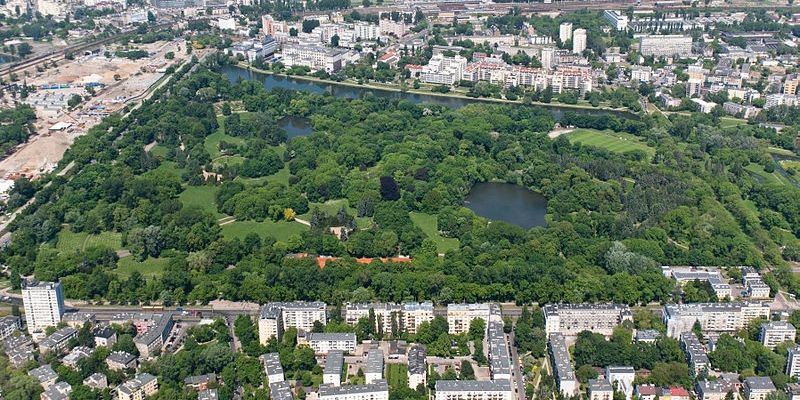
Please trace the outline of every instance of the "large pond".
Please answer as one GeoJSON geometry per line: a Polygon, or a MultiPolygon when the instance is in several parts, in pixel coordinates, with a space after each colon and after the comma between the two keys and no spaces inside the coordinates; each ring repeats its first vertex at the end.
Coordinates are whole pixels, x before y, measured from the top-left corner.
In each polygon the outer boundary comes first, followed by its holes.
{"type": "MultiPolygon", "coordinates": [[[[376,96],[388,98],[402,98],[417,103],[426,103],[437,104],[453,108],[458,108],[468,104],[479,102],[488,102],[488,100],[461,98],[384,90],[331,83],[326,83],[270,74],[265,74],[251,71],[244,68],[232,65],[227,65],[222,67],[222,72],[234,83],[240,79],[247,80],[261,80],[267,89],[279,88],[304,91],[321,94],[329,93],[337,97],[355,99],[370,94],[376,96]]],[[[549,104],[547,105],[536,105],[550,110],[556,119],[560,119],[564,112],[569,111],[595,115],[606,115],[611,114],[631,118],[638,118],[635,114],[619,111],[568,108],[549,104]]]]}
{"type": "Polygon", "coordinates": [[[305,117],[293,116],[287,116],[282,118],[278,122],[280,127],[287,132],[287,138],[290,139],[300,136],[309,136],[313,131],[313,126],[311,120],[305,117]]]}
{"type": "Polygon", "coordinates": [[[478,215],[486,218],[508,222],[519,226],[527,230],[533,227],[545,225],[545,216],[547,209],[547,201],[543,196],[522,186],[505,183],[479,183],[474,185],[465,200],[465,205],[478,215]]]}

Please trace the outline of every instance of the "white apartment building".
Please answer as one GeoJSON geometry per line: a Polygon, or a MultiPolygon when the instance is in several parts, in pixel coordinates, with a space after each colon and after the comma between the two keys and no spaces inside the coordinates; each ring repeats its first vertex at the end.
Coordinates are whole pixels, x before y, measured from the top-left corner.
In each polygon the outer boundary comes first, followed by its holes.
{"type": "Polygon", "coordinates": [[[147,373],[138,374],[134,379],[132,379],[122,384],[117,387],[117,396],[118,400],[142,400],[149,396],[151,396],[158,392],[158,383],[156,377],[147,373]]]}
{"type": "Polygon", "coordinates": [[[315,322],[319,321],[323,325],[327,323],[326,311],[327,305],[323,302],[285,302],[281,303],[269,303],[262,306],[259,317],[259,339],[261,343],[265,345],[271,337],[280,338],[286,328],[293,327],[308,332],[312,330],[315,322]]]}
{"type": "Polygon", "coordinates": [[[60,282],[33,282],[24,286],[22,290],[23,302],[28,332],[33,334],[38,332],[41,338],[41,333],[48,327],[57,325],[61,320],[64,313],[64,298],[62,288],[60,282]]]}
{"type": "Polygon", "coordinates": [[[629,366],[607,366],[605,370],[605,376],[608,382],[613,385],[616,381],[617,387],[617,391],[624,393],[626,399],[632,399],[634,391],[633,383],[635,378],[635,370],[629,366]]]}
{"type": "Polygon", "coordinates": [[[461,334],[467,332],[473,319],[480,318],[484,320],[488,324],[490,317],[490,304],[486,303],[477,303],[473,304],[448,304],[447,309],[447,320],[450,334],[461,334]]]}
{"type": "Polygon", "coordinates": [[[8,316],[0,318],[0,341],[4,340],[10,336],[14,334],[14,332],[18,331],[20,327],[20,318],[15,316],[8,316]]]}
{"type": "Polygon", "coordinates": [[[632,312],[627,305],[619,304],[586,304],[551,304],[543,306],[543,312],[545,316],[546,334],[559,333],[570,336],[575,335],[585,330],[610,336],[614,328],[624,322],[633,320],[632,312]]]}
{"type": "Polygon", "coordinates": [[[388,383],[384,380],[380,380],[374,383],[362,385],[349,385],[339,386],[321,385],[318,392],[319,396],[319,400],[388,400],[388,383]]]}
{"type": "Polygon", "coordinates": [[[347,51],[343,49],[326,47],[321,45],[285,44],[282,50],[283,64],[289,67],[296,66],[304,66],[309,68],[313,71],[323,70],[329,73],[335,72],[339,70],[346,64],[347,57],[347,51]]]}
{"type": "Polygon", "coordinates": [[[786,371],[785,373],[791,377],[800,378],[800,346],[796,346],[788,350],[787,356],[786,371]]]}
{"type": "Polygon", "coordinates": [[[705,346],[701,343],[695,334],[691,332],[685,332],[680,335],[680,343],[682,348],[686,354],[688,363],[691,370],[690,372],[695,376],[710,367],[710,363],[705,346]]]}
{"type": "Polygon", "coordinates": [[[260,356],[260,360],[264,367],[266,375],[268,379],[268,383],[271,384],[284,381],[285,379],[284,372],[280,360],[278,353],[267,353],[260,356]]]}
{"type": "Polygon", "coordinates": [[[67,348],[69,340],[77,336],[78,331],[74,328],[67,326],[56,331],[42,340],[39,344],[40,352],[44,353],[47,352],[60,353],[67,348]]]}
{"type": "Polygon", "coordinates": [[[631,82],[649,82],[652,77],[652,68],[648,66],[638,66],[636,65],[631,67],[631,82]]]}
{"type": "Polygon", "coordinates": [[[355,352],[356,344],[356,337],[355,333],[308,333],[304,336],[298,336],[298,344],[308,344],[314,350],[315,354],[322,355],[328,354],[331,350],[338,350],[351,354],[355,352]]]}
{"type": "Polygon", "coordinates": [[[616,30],[621,31],[627,30],[629,20],[628,16],[623,14],[619,11],[615,10],[605,10],[603,16],[616,30]]]}
{"type": "Polygon", "coordinates": [[[504,327],[504,323],[497,321],[490,321],[487,326],[486,339],[489,358],[489,364],[491,375],[491,379],[496,380],[511,380],[511,361],[508,343],[505,336],[504,327]]]}
{"type": "Polygon", "coordinates": [[[542,47],[540,54],[540,60],[543,68],[550,70],[554,68],[556,57],[556,49],[551,47],[542,47]]]}
{"type": "Polygon", "coordinates": [[[572,396],[578,393],[579,385],[574,369],[571,363],[569,352],[563,335],[560,333],[551,333],[549,336],[548,348],[551,359],[555,379],[558,385],[559,391],[563,396],[572,396]]]}
{"type": "Polygon", "coordinates": [[[417,326],[423,322],[430,322],[433,318],[433,305],[430,301],[423,303],[405,303],[401,305],[397,304],[377,303],[351,304],[347,304],[345,308],[345,322],[351,325],[356,325],[361,318],[368,317],[371,309],[375,316],[375,329],[386,334],[394,333],[395,329],[397,334],[404,332],[415,334],[417,326]]]}
{"type": "Polygon", "coordinates": [[[354,39],[371,40],[375,40],[380,38],[380,29],[378,25],[366,23],[367,22],[358,22],[353,25],[354,33],[354,39]]]}
{"type": "Polygon", "coordinates": [[[755,269],[751,267],[742,267],[741,269],[744,285],[747,291],[747,296],[752,299],[768,299],[770,296],[770,287],[764,283],[759,273],[755,271],[755,269]]]}
{"type": "Polygon", "coordinates": [[[368,384],[374,383],[382,379],[383,379],[384,359],[384,352],[380,349],[374,348],[369,350],[366,362],[365,375],[365,382],[368,384]]]}
{"type": "Polygon", "coordinates": [[[587,31],[582,28],[578,28],[573,33],[572,52],[575,54],[581,54],[586,49],[587,45],[587,31]]]}
{"type": "Polygon", "coordinates": [[[774,350],[778,344],[788,341],[795,342],[796,336],[796,328],[790,323],[783,321],[771,321],[761,325],[760,336],[760,340],[763,345],[771,350],[774,350]]]}
{"type": "Polygon", "coordinates": [[[640,38],[639,53],[644,56],[666,57],[673,56],[678,56],[685,57],[691,55],[692,47],[692,37],[681,35],[644,35],[640,38]]]}
{"type": "Polygon", "coordinates": [[[559,29],[559,38],[562,43],[563,43],[572,38],[573,25],[569,22],[564,22],[560,24],[559,29]]]}
{"type": "Polygon", "coordinates": [[[344,363],[344,353],[339,350],[333,350],[328,352],[323,371],[323,384],[337,387],[341,385],[341,379],[344,363]]]}
{"type": "Polygon", "coordinates": [[[425,348],[420,345],[412,345],[408,351],[408,359],[407,380],[409,388],[415,389],[420,385],[426,386],[427,382],[427,369],[425,348]]]}
{"type": "Polygon", "coordinates": [[[416,334],[419,325],[424,322],[430,322],[434,319],[433,309],[434,311],[433,302],[424,302],[420,303],[404,303],[403,306],[402,318],[401,319],[402,323],[401,330],[410,334],[416,334]]]}
{"type": "Polygon", "coordinates": [[[588,400],[613,400],[613,392],[614,394],[613,386],[605,379],[588,379],[588,400]]]}
{"type": "Polygon", "coordinates": [[[64,0],[37,0],[35,3],[38,12],[45,16],[53,16],[57,20],[63,19],[69,13],[72,8],[72,3],[68,1],[64,0]]]}
{"type": "MultiPolygon", "coordinates": [[[[674,279],[679,285],[684,286],[689,282],[698,281],[706,281],[710,284],[718,299],[733,298],[731,286],[722,276],[718,268],[706,267],[690,267],[662,266],[662,272],[666,277],[674,279]]],[[[632,81],[633,79],[633,69],[632,71],[632,81]]],[[[695,70],[695,74],[698,72],[695,70]]],[[[702,72],[700,74],[702,78],[702,72]]]]}
{"type": "Polygon", "coordinates": [[[233,17],[227,18],[228,17],[224,17],[219,19],[218,18],[217,24],[219,29],[225,31],[232,31],[236,29],[236,21],[233,17]]]}
{"type": "Polygon", "coordinates": [[[697,400],[723,400],[727,393],[723,389],[721,384],[717,381],[712,381],[704,380],[697,383],[695,387],[697,395],[697,400]]]}
{"type": "Polygon", "coordinates": [[[699,322],[703,331],[716,332],[732,332],[743,328],[751,321],[758,318],[768,318],[770,314],[769,304],[763,303],[754,303],[741,302],[737,303],[711,303],[677,304],[665,305],[663,313],[663,320],[667,327],[667,335],[676,339],[682,332],[690,332],[695,322],[699,322]]]}
{"type": "Polygon", "coordinates": [[[381,19],[378,26],[381,34],[390,34],[400,38],[404,36],[408,33],[408,26],[403,22],[395,22],[390,19],[381,19]]]}
{"type": "Polygon", "coordinates": [[[506,380],[476,381],[466,381],[438,380],[435,384],[435,400],[513,400],[514,396],[510,381],[506,380]]]}
{"type": "Polygon", "coordinates": [[[744,386],[744,396],[745,400],[765,400],[769,394],[777,390],[770,377],[749,377],[745,379],[744,386]]]}
{"type": "Polygon", "coordinates": [[[450,57],[445,56],[441,53],[435,55],[430,59],[429,63],[421,68],[419,78],[422,83],[452,85],[459,81],[463,72],[467,66],[467,61],[464,57],[457,55],[450,57]]]}

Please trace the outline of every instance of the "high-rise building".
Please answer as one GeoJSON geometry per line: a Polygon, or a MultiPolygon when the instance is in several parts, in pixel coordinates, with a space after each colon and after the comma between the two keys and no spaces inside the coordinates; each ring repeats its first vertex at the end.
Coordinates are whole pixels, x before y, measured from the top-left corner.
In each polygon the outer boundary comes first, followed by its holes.
{"type": "Polygon", "coordinates": [[[573,36],[573,47],[572,52],[575,54],[581,54],[586,49],[587,41],[587,33],[585,29],[579,28],[574,31],[573,36]]]}
{"type": "Polygon", "coordinates": [[[800,378],[800,346],[796,346],[788,350],[786,369],[786,374],[792,377],[800,378]]]}
{"type": "Polygon", "coordinates": [[[55,326],[60,323],[64,312],[64,301],[62,288],[59,282],[32,282],[24,286],[22,290],[23,301],[27,326],[29,333],[42,332],[48,327],[55,326]]]}
{"type": "Polygon", "coordinates": [[[572,23],[568,22],[565,22],[560,24],[559,29],[559,37],[561,42],[563,43],[572,38],[572,33],[573,27],[572,23]]]}
{"type": "Polygon", "coordinates": [[[766,347],[772,350],[776,348],[778,344],[785,342],[794,342],[796,338],[796,328],[791,324],[785,321],[771,321],[761,325],[760,336],[761,343],[766,347]]]}
{"type": "Polygon", "coordinates": [[[551,47],[544,47],[541,49],[540,60],[543,68],[550,70],[554,67],[555,63],[555,59],[556,49],[551,47]]]}

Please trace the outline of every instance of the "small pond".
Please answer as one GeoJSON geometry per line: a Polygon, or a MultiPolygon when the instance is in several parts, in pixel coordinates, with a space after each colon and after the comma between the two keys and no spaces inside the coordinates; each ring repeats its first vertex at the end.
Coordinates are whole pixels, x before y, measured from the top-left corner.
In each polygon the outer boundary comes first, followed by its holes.
{"type": "Polygon", "coordinates": [[[305,117],[293,116],[287,116],[282,118],[278,122],[280,127],[287,132],[287,139],[291,139],[295,137],[312,135],[313,127],[311,120],[305,117]]]}
{"type": "Polygon", "coordinates": [[[506,183],[479,183],[474,185],[465,200],[465,206],[480,216],[490,219],[508,222],[519,226],[527,230],[537,226],[545,226],[545,216],[547,209],[547,200],[540,194],[518,185],[506,183]]]}

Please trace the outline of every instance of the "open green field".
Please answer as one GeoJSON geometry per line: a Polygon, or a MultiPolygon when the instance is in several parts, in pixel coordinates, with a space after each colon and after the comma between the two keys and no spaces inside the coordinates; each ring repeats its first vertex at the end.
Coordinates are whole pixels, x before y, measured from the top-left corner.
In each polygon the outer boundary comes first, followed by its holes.
{"type": "Polygon", "coordinates": [[[721,117],[720,120],[720,126],[724,128],[742,125],[746,125],[748,120],[730,117],[721,117]]]}
{"type": "Polygon", "coordinates": [[[246,158],[241,156],[233,155],[227,156],[220,156],[212,160],[214,167],[220,167],[226,164],[229,166],[240,165],[244,162],[246,158]]]}
{"type": "Polygon", "coordinates": [[[168,148],[159,144],[157,144],[149,151],[151,155],[155,156],[156,157],[166,157],[168,150],[168,148]]]}
{"type": "Polygon", "coordinates": [[[745,167],[745,170],[749,171],[758,176],[763,178],[765,184],[769,184],[790,185],[792,184],[788,179],[776,171],[771,173],[766,172],[761,164],[751,163],[745,167]]]}
{"type": "Polygon", "coordinates": [[[459,240],[455,238],[443,238],[438,232],[438,226],[437,217],[434,215],[416,212],[411,212],[410,215],[412,222],[417,226],[430,238],[436,243],[438,253],[445,253],[449,250],[457,249],[459,246],[459,240]]]}
{"type": "Polygon", "coordinates": [[[645,152],[650,158],[655,154],[655,150],[644,143],[637,137],[633,135],[609,130],[601,131],[593,129],[589,129],[579,128],[568,134],[567,137],[571,142],[603,148],[613,152],[622,153],[638,150],[645,152]]]}
{"type": "Polygon", "coordinates": [[[58,233],[56,247],[59,251],[66,252],[75,252],[84,250],[93,247],[102,247],[116,251],[122,247],[122,234],[115,232],[102,232],[98,234],[91,234],[84,232],[77,233],[70,231],[67,226],[58,233]]]}
{"type": "Polygon", "coordinates": [[[163,273],[163,271],[169,260],[168,258],[152,258],[152,257],[140,262],[133,256],[122,257],[118,262],[117,267],[113,272],[122,277],[128,277],[136,270],[146,277],[160,277],[163,273]]]}
{"type": "Polygon", "coordinates": [[[216,210],[215,194],[219,191],[217,186],[203,185],[201,186],[186,186],[183,192],[179,195],[179,199],[184,206],[190,207],[194,206],[203,209],[212,213],[218,218],[224,216],[216,210]]]}
{"type": "Polygon", "coordinates": [[[147,174],[151,173],[155,171],[162,172],[160,171],[165,171],[179,178],[183,173],[184,169],[178,167],[176,162],[170,161],[162,161],[159,166],[155,169],[146,173],[147,174]]]}
{"type": "Polygon", "coordinates": [[[251,232],[257,233],[260,237],[265,237],[269,236],[281,241],[285,241],[289,236],[301,233],[308,230],[306,226],[296,222],[279,221],[279,222],[266,221],[262,222],[250,221],[237,221],[232,223],[226,224],[221,226],[222,232],[222,236],[228,239],[236,238],[243,239],[251,232]]]}
{"type": "Polygon", "coordinates": [[[407,365],[403,364],[386,364],[386,374],[387,382],[389,386],[394,388],[401,387],[405,387],[408,385],[407,372],[407,365]]]}

